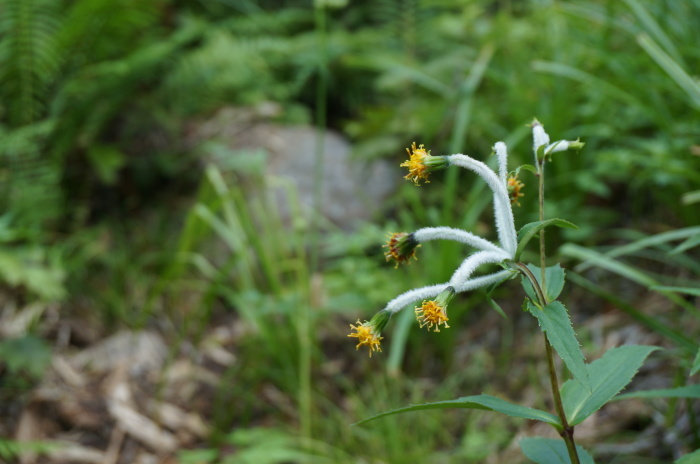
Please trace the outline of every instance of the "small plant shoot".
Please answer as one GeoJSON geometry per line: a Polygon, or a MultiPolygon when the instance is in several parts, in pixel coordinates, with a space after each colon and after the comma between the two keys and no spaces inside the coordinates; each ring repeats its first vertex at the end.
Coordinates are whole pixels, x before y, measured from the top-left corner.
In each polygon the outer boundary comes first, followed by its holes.
{"type": "Polygon", "coordinates": [[[538,421],[551,425],[560,436],[561,440],[532,437],[523,439],[520,443],[524,456],[537,463],[591,464],[595,461],[588,452],[574,442],[574,428],[618,395],[632,379],[647,357],[657,347],[628,345],[610,349],[599,359],[587,363],[576,336],[569,311],[563,302],[558,299],[564,288],[566,273],[559,263],[547,266],[545,256],[545,229],[550,226],[575,229],[576,225],[562,218],[544,218],[545,164],[566,152],[583,149],[583,142],[563,140],[552,142],[542,125],[535,119],[532,124],[534,163],[509,171],[507,146],[501,141],[492,146],[497,159],[497,169],[493,170],[483,162],[464,154],[434,155],[422,145],[413,144],[408,151],[409,159],[400,165],[409,169],[405,178],[418,186],[428,184],[430,174],[436,170],[462,168],[477,174],[491,190],[498,244],[468,231],[442,226],[424,228],[411,232],[391,233],[386,246],[386,258],[398,267],[418,258],[420,244],[432,240],[451,240],[462,244],[471,251],[453,273],[449,281],[410,290],[394,298],[370,320],[351,325],[352,333],[348,336],[357,340],[357,349],[366,347],[370,356],[381,350],[382,333],[393,315],[406,308],[413,308],[419,326],[437,334],[444,330],[459,330],[459,322],[449,319],[448,305],[457,293],[488,287],[488,298],[496,310],[507,316],[490,296],[495,287],[519,276],[527,297],[523,306],[537,321],[543,335],[554,412],[546,411],[514,404],[506,399],[487,395],[473,395],[456,399],[409,406],[381,413],[362,420],[361,424],[392,415],[421,410],[459,408],[497,412],[516,418],[538,421]],[[524,183],[517,178],[521,169],[532,172],[538,181],[539,221],[524,225],[516,232],[513,205],[520,205],[524,183]],[[520,258],[526,248],[539,241],[539,263],[524,263],[520,258]],[[555,361],[555,352],[573,377],[561,384],[555,361]],[[498,264],[502,269],[489,274],[477,275],[479,268],[488,264],[498,264]]]}

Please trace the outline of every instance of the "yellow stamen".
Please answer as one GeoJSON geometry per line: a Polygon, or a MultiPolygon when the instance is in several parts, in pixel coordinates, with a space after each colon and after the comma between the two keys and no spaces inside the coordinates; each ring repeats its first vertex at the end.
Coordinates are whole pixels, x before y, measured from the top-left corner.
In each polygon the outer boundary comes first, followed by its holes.
{"type": "Polygon", "coordinates": [[[406,149],[409,155],[409,160],[404,162],[399,166],[408,168],[409,174],[405,176],[405,179],[414,181],[413,182],[417,185],[419,185],[420,178],[427,182],[429,172],[427,171],[427,167],[424,163],[425,159],[431,156],[425,149],[422,143],[417,149],[415,141],[413,143],[410,150],[406,149]]]}
{"type": "Polygon", "coordinates": [[[448,318],[444,307],[440,306],[436,301],[431,300],[427,301],[424,301],[421,307],[415,309],[416,316],[421,328],[427,325],[429,330],[434,329],[435,332],[439,332],[439,325],[443,324],[445,328],[450,328],[447,324],[448,318]]]}
{"type": "Polygon", "coordinates": [[[509,176],[507,183],[507,187],[510,198],[512,204],[520,205],[518,198],[524,196],[524,193],[521,192],[521,189],[526,185],[515,178],[517,177],[509,176]]]}
{"type": "Polygon", "coordinates": [[[380,347],[380,341],[384,337],[378,337],[373,331],[371,326],[363,324],[362,325],[358,319],[357,325],[349,325],[355,332],[348,335],[348,337],[352,337],[357,338],[359,343],[357,344],[356,349],[358,349],[362,346],[365,345],[369,347],[369,356],[371,357],[373,351],[382,351],[380,347]]]}

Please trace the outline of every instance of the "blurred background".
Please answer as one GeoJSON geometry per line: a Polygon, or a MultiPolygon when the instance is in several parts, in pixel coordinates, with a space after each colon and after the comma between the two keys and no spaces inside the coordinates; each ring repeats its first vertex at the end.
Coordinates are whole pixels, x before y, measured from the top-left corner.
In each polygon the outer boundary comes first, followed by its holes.
{"type": "MultiPolygon", "coordinates": [[[[402,179],[406,148],[415,140],[436,154],[465,153],[492,164],[491,146],[500,139],[509,145],[511,169],[533,160],[529,124],[536,116],[554,140],[579,138],[587,144],[582,152],[557,154],[548,168],[546,215],[573,221],[580,229],[547,232],[549,263],[563,262],[569,282],[563,296],[589,361],[610,347],[630,342],[666,347],[649,360],[631,389],[673,387],[698,380],[688,376],[700,336],[700,238],[700,0],[571,0],[0,0],[0,459],[6,462],[185,463],[519,463],[519,438],[551,433],[538,425],[492,414],[449,410],[392,417],[360,427],[351,423],[391,408],[487,392],[532,407],[552,409],[538,324],[520,309],[525,293],[511,281],[492,294],[509,319],[490,308],[483,291],[458,296],[450,306],[450,329],[436,334],[419,330],[409,309],[393,319],[384,332],[383,352],[370,358],[347,338],[350,322],[368,319],[390,299],[410,288],[445,281],[469,250],[447,243],[425,243],[416,262],[396,270],[383,257],[384,234],[437,225],[457,226],[494,240],[490,193],[471,172],[442,171],[419,189],[402,179]]],[[[700,445],[696,403],[656,399],[612,403],[576,429],[577,439],[600,462],[667,463],[700,445]]],[[[517,227],[537,219],[536,178],[523,170],[524,194],[515,210],[517,227]]]]}

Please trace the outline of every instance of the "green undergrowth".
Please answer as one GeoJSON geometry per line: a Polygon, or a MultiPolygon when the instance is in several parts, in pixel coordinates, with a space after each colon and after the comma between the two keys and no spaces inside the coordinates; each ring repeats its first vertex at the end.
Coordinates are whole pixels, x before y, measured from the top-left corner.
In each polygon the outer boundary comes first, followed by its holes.
{"type": "MultiPolygon", "coordinates": [[[[207,417],[214,430],[203,450],[182,453],[183,462],[235,462],[228,450],[239,450],[238,462],[484,462],[487,454],[506,451],[517,431],[506,420],[459,411],[448,415],[394,418],[361,429],[349,425],[380,410],[455,397],[458,392],[495,384],[514,394],[536,377],[537,368],[516,344],[532,342],[495,322],[499,317],[478,293],[455,299],[450,317],[475,327],[467,332],[447,331],[436,339],[418,331],[409,313],[397,320],[382,353],[365,360],[347,338],[347,322],[379,308],[388,295],[448,278],[462,250],[452,243],[427,243],[422,254],[431,260],[392,273],[379,245],[385,234],[444,222],[493,239],[491,201],[482,184],[461,190],[470,173],[437,173],[430,188],[403,185],[382,207],[381,217],[350,234],[303,210],[293,185],[241,166],[244,153],[226,153],[227,165],[217,164],[186,140],[189,126],[224,107],[253,108],[272,100],[282,108],[274,122],[316,124],[321,94],[327,103],[324,127],[346,134],[357,160],[385,159],[398,172],[410,142],[424,143],[435,153],[490,153],[493,139],[507,142],[516,165],[529,161],[528,123],[535,115],[562,138],[585,138],[586,150],[551,164],[547,217],[568,217],[580,228],[548,231],[548,243],[574,266],[567,276],[584,300],[597,296],[583,316],[622,312],[658,336],[670,351],[669,364],[686,375],[668,388],[697,382],[697,349],[697,288],[700,172],[700,119],[698,2],[652,2],[639,0],[422,2],[412,1],[314,2],[253,1],[119,0],[48,1],[0,0],[0,75],[0,276],[4,295],[18,307],[59,305],[61,314],[96,326],[101,336],[123,327],[163,331],[175,348],[184,340],[196,345],[222,320],[239,326],[243,335],[235,350],[240,362],[225,372],[207,417]],[[660,295],[664,311],[650,312],[641,304],[649,294],[660,295]],[[278,390],[283,409],[260,392],[278,390]],[[507,381],[510,370],[529,382],[507,381]]],[[[41,317],[22,334],[2,343],[3,376],[15,376],[2,400],[19,400],[38,380],[56,334],[41,331],[41,317]],[[14,348],[29,340],[33,348],[19,355],[14,348]]],[[[524,171],[525,192],[519,212],[525,223],[536,220],[536,177],[524,171]]],[[[685,412],[683,404],[659,402],[653,406],[669,417],[685,412]]],[[[519,308],[503,307],[516,324],[529,324],[519,308]]],[[[682,446],[699,446],[697,434],[682,446]]],[[[490,296],[502,304],[502,289],[490,296]]],[[[668,449],[657,461],[668,462],[668,449]]]]}

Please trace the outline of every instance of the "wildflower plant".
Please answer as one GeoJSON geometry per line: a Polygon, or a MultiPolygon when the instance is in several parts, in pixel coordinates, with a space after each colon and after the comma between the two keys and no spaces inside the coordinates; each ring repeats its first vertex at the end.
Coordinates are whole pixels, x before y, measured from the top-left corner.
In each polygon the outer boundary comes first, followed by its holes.
{"type": "Polygon", "coordinates": [[[368,322],[351,325],[353,331],[349,336],[358,340],[357,348],[368,347],[370,356],[380,350],[381,333],[393,315],[407,307],[413,307],[419,327],[435,332],[459,326],[459,321],[449,320],[447,306],[456,294],[484,287],[493,288],[519,276],[527,295],[524,308],[537,319],[544,336],[546,355],[555,413],[514,404],[504,399],[488,395],[475,395],[452,400],[416,405],[382,413],[359,422],[366,422],[390,415],[425,409],[463,408],[495,411],[518,418],[541,421],[551,425],[563,439],[527,438],[520,442],[524,455],[536,462],[550,462],[551,455],[567,457],[572,464],[593,463],[592,457],[574,442],[574,427],[615,397],[631,380],[646,358],[657,347],[629,345],[610,349],[598,360],[586,364],[566,307],[557,299],[564,286],[565,270],[558,264],[547,267],[545,263],[545,227],[577,228],[572,223],[558,218],[544,219],[545,164],[557,153],[580,150],[584,144],[579,141],[560,140],[552,143],[543,126],[535,119],[532,124],[534,165],[522,165],[513,172],[508,172],[508,156],[506,144],[498,141],[492,148],[497,160],[497,170],[493,170],[481,161],[463,154],[435,156],[422,145],[413,144],[408,151],[409,159],[400,165],[409,171],[405,178],[420,186],[420,181],[428,183],[429,174],[437,169],[464,168],[477,174],[491,189],[498,244],[467,231],[444,226],[423,228],[410,233],[404,232],[390,234],[385,255],[399,265],[408,263],[414,258],[421,243],[433,240],[453,240],[474,249],[454,271],[449,281],[410,290],[394,298],[368,322]],[[516,231],[512,205],[519,203],[524,185],[517,177],[521,170],[533,172],[538,180],[539,221],[527,224],[516,231]],[[539,265],[522,263],[520,257],[528,243],[539,235],[539,265]],[[573,377],[560,385],[554,355],[556,351],[573,377]],[[498,264],[501,269],[485,275],[477,275],[478,268],[488,264],[498,264]]]}

